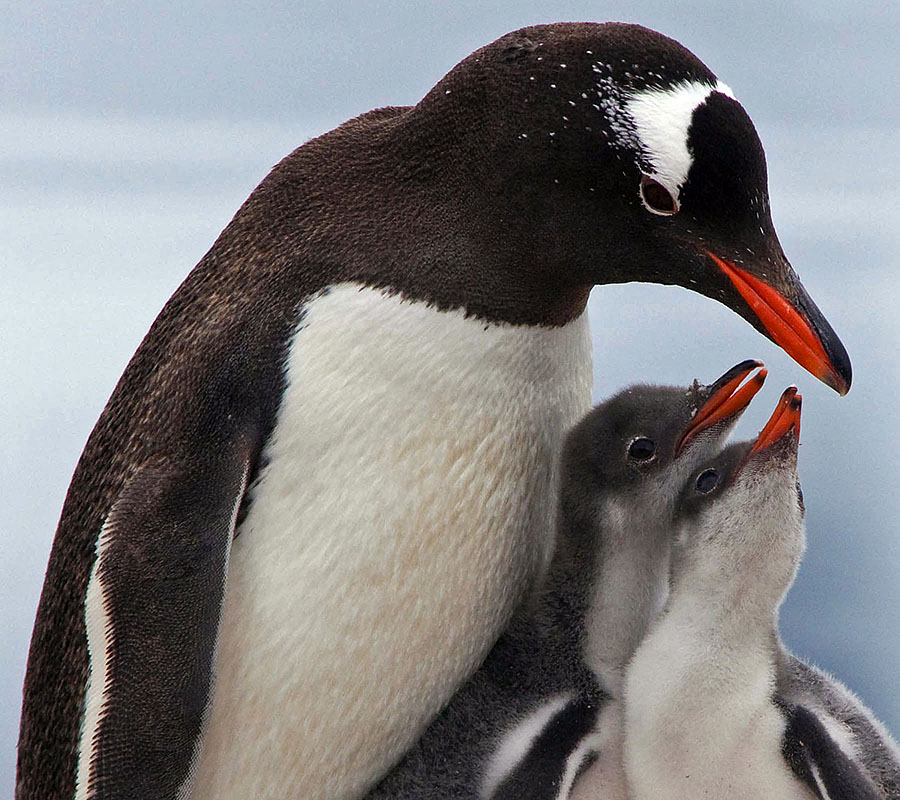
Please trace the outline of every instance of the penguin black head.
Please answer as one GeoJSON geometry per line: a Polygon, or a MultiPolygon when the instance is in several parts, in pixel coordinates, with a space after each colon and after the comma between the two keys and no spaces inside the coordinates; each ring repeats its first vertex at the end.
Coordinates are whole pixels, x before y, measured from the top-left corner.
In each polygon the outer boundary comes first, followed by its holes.
{"type": "Polygon", "coordinates": [[[718,447],[764,382],[767,372],[762,370],[746,383],[741,383],[762,363],[751,360],[737,365],[707,387],[696,382],[690,387],[636,386],[622,391],[592,410],[568,435],[563,447],[562,462],[561,515],[571,531],[577,528],[592,529],[595,518],[612,518],[611,507],[636,502],[646,511],[645,517],[666,520],[686,476],[718,447]]]}
{"type": "Polygon", "coordinates": [[[770,419],[755,440],[732,444],[694,470],[682,489],[675,512],[676,534],[673,544],[672,583],[691,566],[699,566],[705,574],[720,572],[725,581],[738,581],[743,570],[749,568],[763,591],[771,582],[773,591],[766,595],[771,602],[779,601],[792,578],[805,546],[803,523],[804,506],[797,476],[797,461],[802,397],[791,386],[782,395],[770,419]]]}
{"type": "MultiPolygon", "coordinates": [[[[584,24],[539,25],[511,33],[467,57],[398,123],[406,129],[409,153],[442,173],[446,192],[465,195],[460,212],[470,224],[471,246],[516,285],[518,299],[555,296],[559,305],[529,304],[546,318],[563,319],[581,308],[591,286],[600,283],[646,281],[685,286],[727,304],[783,348],[803,366],[842,394],[850,388],[851,366],[841,342],[803,288],[781,249],[770,215],[764,151],[750,118],[731,92],[697,57],[673,40],[634,24],[584,24]],[[440,159],[423,156],[428,150],[441,152],[440,159]]],[[[483,297],[468,298],[467,309],[489,317],[502,292],[497,286],[483,297]]]]}

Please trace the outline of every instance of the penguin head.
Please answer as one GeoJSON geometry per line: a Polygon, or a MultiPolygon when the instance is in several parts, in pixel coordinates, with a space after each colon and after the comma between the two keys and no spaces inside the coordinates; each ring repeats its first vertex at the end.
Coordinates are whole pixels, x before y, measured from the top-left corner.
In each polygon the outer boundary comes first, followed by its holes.
{"type": "Polygon", "coordinates": [[[852,369],[843,345],[804,289],[781,248],[770,216],[765,155],[753,123],[732,92],[694,54],[669,38],[634,24],[551,24],[521,29],[472,54],[445,77],[415,110],[414,116],[440,115],[444,149],[455,171],[446,186],[462,180],[471,206],[466,218],[483,223],[476,250],[490,262],[508,261],[522,293],[545,291],[582,305],[591,286],[598,283],[644,281],[679,285],[724,302],[784,349],[803,366],[842,394],[849,389],[852,369]]]}
{"type": "Polygon", "coordinates": [[[805,547],[804,508],[797,472],[801,403],[802,399],[794,386],[783,393],[771,418],[755,440],[732,444],[694,470],[682,489],[675,511],[675,534],[672,550],[672,581],[684,580],[684,574],[722,575],[725,580],[739,580],[742,574],[758,575],[762,564],[766,574],[758,579],[760,591],[769,601],[780,600],[791,581],[805,547]]]}
{"type": "Polygon", "coordinates": [[[692,470],[717,450],[766,378],[765,369],[744,382],[762,363],[752,360],[739,363],[711,384],[703,386],[696,381],[691,387],[637,386],[625,389],[592,410],[567,436],[562,452],[561,507],[562,536],[582,536],[578,531],[603,529],[601,535],[630,535],[631,528],[652,527],[654,520],[667,524],[679,490],[692,470]],[[639,525],[618,519],[628,507],[636,510],[639,525]]]}

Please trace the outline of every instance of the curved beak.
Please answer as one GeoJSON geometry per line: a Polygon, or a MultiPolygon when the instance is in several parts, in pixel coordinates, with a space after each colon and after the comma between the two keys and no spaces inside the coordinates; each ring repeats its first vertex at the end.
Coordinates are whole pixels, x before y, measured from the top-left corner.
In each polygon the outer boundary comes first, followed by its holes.
{"type": "Polygon", "coordinates": [[[774,412],[762,430],[748,453],[748,457],[764,450],[774,445],[790,433],[794,434],[795,443],[799,443],[800,421],[802,402],[802,397],[798,392],[797,387],[792,386],[784,391],[774,412]]]}
{"type": "Polygon", "coordinates": [[[706,251],[709,256],[743,298],[770,338],[807,370],[842,395],[849,391],[852,378],[850,360],[842,343],[792,271],[788,272],[789,292],[797,297],[793,304],[779,291],[733,263],[706,251]]]}
{"type": "Polygon", "coordinates": [[[728,424],[736,420],[745,409],[764,383],[768,372],[760,361],[748,360],[733,367],[708,387],[709,397],[699,409],[690,424],[684,431],[676,444],[675,453],[676,458],[680,454],[687,443],[699,433],[719,423],[728,424]],[[744,384],[743,382],[757,367],[762,369],[744,384]]]}

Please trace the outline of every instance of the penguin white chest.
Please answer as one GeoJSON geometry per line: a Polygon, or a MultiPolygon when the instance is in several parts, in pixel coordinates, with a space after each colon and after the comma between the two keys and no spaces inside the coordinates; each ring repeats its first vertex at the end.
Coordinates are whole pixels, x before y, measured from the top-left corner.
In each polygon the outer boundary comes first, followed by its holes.
{"type": "Polygon", "coordinates": [[[357,796],[398,758],[486,653],[552,547],[557,452],[564,432],[590,406],[590,347],[586,315],[558,328],[494,325],[354,284],[340,284],[308,301],[288,353],[285,393],[249,512],[234,543],[219,641],[215,695],[195,777],[193,798],[267,797],[346,798],[357,796]]]}

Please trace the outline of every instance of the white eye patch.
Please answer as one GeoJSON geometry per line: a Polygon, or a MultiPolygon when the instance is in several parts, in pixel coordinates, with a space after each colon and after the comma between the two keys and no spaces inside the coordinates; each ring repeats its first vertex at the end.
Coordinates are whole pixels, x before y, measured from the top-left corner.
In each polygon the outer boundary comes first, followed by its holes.
{"type": "Polygon", "coordinates": [[[652,166],[651,176],[660,183],[677,199],[692,164],[692,157],[687,146],[688,129],[695,109],[702,105],[713,92],[720,92],[734,99],[731,89],[720,81],[714,85],[691,81],[681,83],[666,89],[654,88],[632,94],[623,105],[631,118],[646,155],[652,166]]]}

